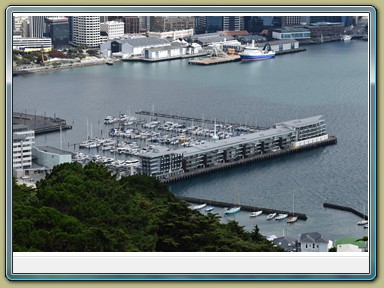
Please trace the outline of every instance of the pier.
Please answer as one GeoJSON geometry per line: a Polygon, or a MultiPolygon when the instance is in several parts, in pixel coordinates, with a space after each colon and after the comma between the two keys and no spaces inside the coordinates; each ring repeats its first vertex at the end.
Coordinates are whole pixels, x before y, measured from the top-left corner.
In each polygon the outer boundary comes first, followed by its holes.
{"type": "MultiPolygon", "coordinates": [[[[306,214],[302,213],[293,212],[276,209],[246,205],[240,203],[239,206],[241,206],[241,210],[250,212],[263,210],[263,214],[269,215],[267,214],[276,213],[284,213],[288,214],[289,217],[294,215],[298,217],[298,219],[303,220],[307,220],[307,218],[306,214]]],[[[233,203],[224,202],[220,201],[216,201],[205,199],[204,199],[182,196],[174,195],[178,198],[191,203],[198,204],[204,203],[208,203],[213,206],[218,207],[232,207],[233,203]]]]}
{"type": "Polygon", "coordinates": [[[211,167],[203,168],[189,172],[186,172],[166,178],[160,180],[165,183],[169,183],[183,180],[187,179],[201,175],[207,174],[234,167],[264,160],[275,158],[286,155],[297,153],[303,151],[314,149],[319,147],[338,143],[336,136],[328,136],[330,137],[326,140],[298,147],[280,150],[262,154],[259,154],[248,158],[244,158],[236,161],[224,163],[217,164],[211,167]]]}
{"type": "MultiPolygon", "coordinates": [[[[164,118],[171,119],[178,119],[186,121],[210,124],[213,125],[215,124],[215,120],[206,119],[190,117],[186,116],[172,115],[173,114],[159,113],[146,111],[140,110],[142,111],[135,112],[135,114],[148,116],[164,118]]],[[[267,129],[266,127],[262,127],[250,125],[241,125],[237,123],[223,122],[216,121],[217,125],[221,124],[230,125],[234,127],[234,128],[239,127],[245,127],[257,130],[263,130],[267,129]]]]}
{"type": "Polygon", "coordinates": [[[28,114],[26,113],[13,112],[13,124],[22,124],[28,127],[29,130],[34,130],[36,134],[40,134],[52,132],[56,132],[62,130],[72,129],[72,125],[67,125],[65,120],[57,117],[52,117],[28,114]]]}
{"type": "Polygon", "coordinates": [[[188,63],[194,65],[205,65],[203,66],[218,64],[233,62],[241,60],[239,55],[228,55],[225,57],[212,57],[202,58],[190,60],[189,61],[188,63]]]}
{"type": "Polygon", "coordinates": [[[353,208],[352,207],[339,205],[325,202],[322,207],[329,208],[344,211],[350,212],[364,219],[364,220],[368,220],[368,215],[365,214],[353,208]]]}

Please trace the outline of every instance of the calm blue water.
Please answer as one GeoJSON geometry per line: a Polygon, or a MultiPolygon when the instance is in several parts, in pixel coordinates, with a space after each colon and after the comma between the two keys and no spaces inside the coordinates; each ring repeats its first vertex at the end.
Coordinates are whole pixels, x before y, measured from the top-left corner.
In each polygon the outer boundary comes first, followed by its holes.
{"type": "MultiPolygon", "coordinates": [[[[78,143],[87,137],[87,121],[92,124],[93,136],[108,133],[108,128],[102,123],[105,116],[144,110],[197,117],[248,124],[269,125],[278,122],[323,114],[329,134],[338,136],[338,144],[299,154],[236,168],[172,184],[171,191],[176,194],[230,202],[234,202],[239,194],[240,202],[245,204],[287,210],[293,210],[293,195],[295,195],[295,211],[307,214],[308,220],[289,225],[284,222],[266,221],[264,215],[251,220],[245,212],[224,218],[235,219],[249,230],[256,223],[264,234],[289,235],[296,238],[299,233],[317,231],[329,235],[332,239],[349,236],[360,237],[367,234],[367,230],[357,226],[358,217],[350,213],[323,208],[324,200],[362,210],[367,207],[368,190],[368,44],[363,41],[351,41],[350,43],[338,42],[306,47],[308,51],[289,55],[279,56],[271,60],[242,63],[238,62],[204,67],[188,65],[188,60],[179,60],[147,64],[130,62],[120,63],[113,66],[102,65],[77,69],[31,75],[14,78],[13,99],[14,111],[51,116],[55,115],[67,120],[67,124],[73,124],[73,129],[64,132],[64,145],[78,143]]],[[[37,137],[36,144],[60,147],[60,138],[57,133],[37,137]]]]}

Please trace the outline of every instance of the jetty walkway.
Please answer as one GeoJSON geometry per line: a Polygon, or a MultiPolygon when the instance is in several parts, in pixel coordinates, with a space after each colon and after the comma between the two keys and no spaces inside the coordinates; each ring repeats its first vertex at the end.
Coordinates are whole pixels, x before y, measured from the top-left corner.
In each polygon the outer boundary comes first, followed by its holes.
{"type": "MultiPolygon", "coordinates": [[[[135,114],[156,117],[171,119],[177,119],[186,121],[210,124],[215,125],[215,120],[206,119],[190,117],[186,116],[172,115],[173,114],[162,113],[152,112],[140,110],[140,111],[135,112],[135,114]]],[[[267,129],[266,127],[262,127],[251,125],[240,125],[239,123],[235,123],[225,122],[216,121],[217,126],[221,124],[226,125],[230,125],[234,127],[234,128],[239,127],[245,127],[257,130],[263,130],[267,129]]]]}

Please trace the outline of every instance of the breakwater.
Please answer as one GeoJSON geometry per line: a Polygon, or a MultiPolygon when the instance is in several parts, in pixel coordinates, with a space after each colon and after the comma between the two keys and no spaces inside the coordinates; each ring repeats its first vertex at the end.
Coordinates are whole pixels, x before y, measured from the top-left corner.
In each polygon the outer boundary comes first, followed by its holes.
{"type": "Polygon", "coordinates": [[[328,208],[330,208],[338,210],[350,212],[364,219],[364,220],[368,220],[368,215],[365,214],[351,207],[347,206],[339,205],[325,202],[323,205],[323,207],[328,208]]]}
{"type": "MultiPolygon", "coordinates": [[[[263,210],[263,214],[280,213],[284,213],[289,215],[287,216],[292,216],[294,215],[298,217],[298,219],[303,220],[307,220],[307,216],[305,213],[301,213],[281,210],[280,209],[276,209],[261,207],[246,205],[239,203],[239,206],[241,206],[241,210],[250,212],[263,210]]],[[[205,199],[197,198],[182,196],[174,195],[178,198],[185,201],[192,203],[199,204],[204,203],[208,203],[213,206],[218,207],[223,207],[221,208],[228,207],[232,207],[234,203],[225,202],[221,201],[217,201],[205,199]]]]}
{"type": "Polygon", "coordinates": [[[193,171],[189,172],[185,172],[177,175],[166,178],[160,180],[165,183],[169,183],[183,180],[187,179],[201,175],[207,174],[234,167],[247,164],[249,163],[261,161],[274,158],[296,153],[317,148],[323,146],[325,146],[337,143],[337,136],[330,136],[327,140],[322,141],[297,147],[292,147],[288,149],[284,149],[267,153],[261,154],[256,155],[251,157],[241,159],[233,162],[225,163],[219,163],[211,167],[203,168],[193,171]]]}

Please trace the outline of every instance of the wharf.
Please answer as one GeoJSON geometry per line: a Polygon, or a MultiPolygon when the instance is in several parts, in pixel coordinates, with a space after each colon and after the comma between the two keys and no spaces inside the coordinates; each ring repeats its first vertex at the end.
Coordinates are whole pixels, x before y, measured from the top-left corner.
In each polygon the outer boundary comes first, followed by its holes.
{"type": "Polygon", "coordinates": [[[277,56],[281,55],[290,54],[294,53],[303,52],[307,50],[306,48],[296,48],[298,49],[294,49],[279,51],[275,51],[275,55],[277,56]]]}
{"type": "Polygon", "coordinates": [[[347,211],[352,213],[364,219],[364,220],[368,220],[368,216],[365,214],[353,208],[352,207],[339,205],[325,202],[323,205],[323,207],[328,208],[330,208],[343,211],[347,211]]]}
{"type": "MultiPolygon", "coordinates": [[[[135,114],[156,117],[171,119],[178,119],[186,121],[210,124],[215,124],[215,120],[206,119],[183,116],[175,115],[164,113],[159,113],[140,110],[140,111],[135,112],[135,114]]],[[[234,127],[234,128],[239,127],[245,127],[257,130],[264,130],[268,128],[266,127],[261,127],[250,125],[242,125],[234,123],[224,122],[226,123],[217,121],[216,122],[217,125],[221,124],[230,125],[234,127]]]]}
{"type": "Polygon", "coordinates": [[[262,154],[255,155],[255,156],[231,162],[217,164],[213,166],[196,170],[190,172],[186,172],[173,176],[163,179],[159,179],[164,183],[169,183],[183,180],[198,176],[200,175],[207,174],[226,169],[250,163],[280,157],[284,155],[292,154],[320,147],[337,143],[337,136],[329,136],[329,138],[323,141],[305,145],[298,147],[280,150],[262,154]]]}
{"type": "Polygon", "coordinates": [[[122,58],[122,61],[125,62],[135,61],[152,63],[155,62],[167,61],[172,60],[177,60],[189,58],[206,56],[209,53],[207,52],[200,52],[202,53],[191,54],[178,56],[162,58],[151,59],[149,58],[138,57],[122,58]]]}
{"type": "MultiPolygon", "coordinates": [[[[276,209],[246,205],[240,203],[239,206],[241,206],[241,210],[250,212],[263,210],[263,214],[280,213],[285,213],[291,216],[295,215],[296,216],[301,220],[307,220],[307,218],[306,214],[302,213],[293,212],[276,209]]],[[[233,203],[224,202],[220,201],[216,201],[205,199],[204,199],[182,196],[175,195],[175,197],[188,202],[198,204],[204,203],[208,203],[213,206],[220,207],[232,207],[233,203]]]]}
{"type": "Polygon", "coordinates": [[[51,117],[21,113],[17,112],[13,112],[13,124],[22,124],[28,127],[29,130],[34,130],[36,134],[40,134],[59,131],[62,130],[72,129],[72,125],[67,125],[65,120],[57,117],[51,117]]]}
{"type": "Polygon", "coordinates": [[[211,57],[195,59],[189,61],[188,63],[194,65],[205,65],[203,66],[218,64],[227,63],[241,60],[239,55],[227,55],[227,57],[211,57]]]}

